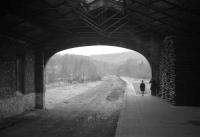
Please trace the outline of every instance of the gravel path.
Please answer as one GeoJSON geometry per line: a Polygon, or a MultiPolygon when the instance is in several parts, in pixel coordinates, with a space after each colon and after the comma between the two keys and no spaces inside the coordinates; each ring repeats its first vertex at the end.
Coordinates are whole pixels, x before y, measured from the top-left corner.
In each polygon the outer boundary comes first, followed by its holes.
{"type": "Polygon", "coordinates": [[[40,110],[25,114],[15,119],[9,126],[4,129],[0,130],[0,136],[3,137],[114,137],[115,135],[119,114],[123,103],[123,96],[125,85],[123,81],[116,77],[109,77],[109,78],[99,83],[95,86],[73,97],[64,99],[62,102],[55,104],[53,108],[44,110],[40,110]]]}
{"type": "MultiPolygon", "coordinates": [[[[135,96],[134,92],[129,88],[127,88],[125,95],[125,104],[121,112],[119,119],[116,133],[116,137],[200,137],[200,108],[196,107],[176,106],[171,105],[167,102],[157,97],[147,95],[145,96],[137,95],[135,96]]],[[[131,81],[126,83],[129,84],[133,82],[131,81]]]]}
{"type": "Polygon", "coordinates": [[[73,97],[85,92],[90,89],[95,87],[101,83],[102,83],[102,81],[98,81],[96,82],[91,82],[87,83],[75,84],[68,85],[62,84],[59,86],[55,86],[46,88],[45,99],[45,108],[49,109],[53,109],[55,106],[55,105],[60,103],[73,97]]]}

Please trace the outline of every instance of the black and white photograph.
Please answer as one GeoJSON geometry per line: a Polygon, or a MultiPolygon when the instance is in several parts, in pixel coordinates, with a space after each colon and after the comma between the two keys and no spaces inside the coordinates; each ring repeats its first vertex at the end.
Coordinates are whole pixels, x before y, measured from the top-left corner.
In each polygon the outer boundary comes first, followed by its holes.
{"type": "Polygon", "coordinates": [[[195,0],[1,0],[0,5],[0,137],[200,137],[200,12],[200,0],[195,0]]]}

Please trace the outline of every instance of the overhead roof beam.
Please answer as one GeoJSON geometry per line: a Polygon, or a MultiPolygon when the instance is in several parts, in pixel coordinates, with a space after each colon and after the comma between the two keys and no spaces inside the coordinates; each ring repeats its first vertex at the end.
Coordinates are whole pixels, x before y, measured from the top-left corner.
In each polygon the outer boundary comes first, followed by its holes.
{"type": "Polygon", "coordinates": [[[180,6],[174,3],[167,0],[161,0],[164,2],[177,8],[181,10],[195,15],[200,16],[200,13],[197,12],[193,10],[186,8],[180,6]]]}
{"type": "Polygon", "coordinates": [[[82,21],[83,19],[89,27],[99,34],[104,36],[108,36],[104,33],[106,32],[104,32],[99,28],[95,25],[83,17],[81,17],[82,21]]]}
{"type": "Polygon", "coordinates": [[[109,26],[104,29],[104,31],[105,31],[117,24],[127,18],[127,16],[125,16],[121,18],[109,26]]]}
{"type": "Polygon", "coordinates": [[[98,25],[100,26],[104,25],[106,23],[121,13],[120,11],[118,12],[117,12],[108,18],[100,24],[98,25]]]}
{"type": "Polygon", "coordinates": [[[102,11],[100,11],[97,15],[93,16],[96,17],[96,18],[101,15],[105,13],[108,9],[107,6],[105,9],[104,7],[102,11]]]}
{"type": "Polygon", "coordinates": [[[127,22],[124,23],[120,25],[112,31],[108,33],[110,34],[108,35],[111,35],[123,27],[127,24],[129,23],[127,22]]]}
{"type": "Polygon", "coordinates": [[[181,28],[179,28],[175,26],[168,23],[167,23],[155,18],[145,14],[145,13],[135,10],[131,9],[129,10],[133,12],[133,13],[137,13],[145,17],[152,19],[153,21],[157,21],[161,23],[162,25],[170,27],[174,29],[175,30],[185,32],[183,33],[187,33],[189,32],[181,28]]]}
{"type": "Polygon", "coordinates": [[[190,22],[187,20],[174,16],[167,13],[161,10],[155,8],[150,5],[148,5],[144,3],[138,1],[134,1],[139,4],[140,4],[145,7],[147,8],[151,8],[150,9],[162,14],[171,18],[174,20],[175,20],[181,23],[187,23],[188,25],[192,25],[191,22],[190,22]]]}
{"type": "MultiPolygon", "coordinates": [[[[161,35],[164,35],[166,33],[162,31],[160,29],[156,29],[156,28],[158,28],[158,26],[155,26],[155,25],[151,24],[153,22],[156,20],[150,21],[149,23],[148,21],[141,21],[141,22],[144,22],[142,24],[137,24],[137,25],[130,26],[131,28],[135,29],[141,26],[143,26],[146,25],[146,27],[149,27],[153,32],[155,32],[161,35]],[[154,28],[152,29],[152,28],[154,28]],[[153,29],[155,29],[153,30],[153,29]]],[[[134,31],[136,31],[134,30],[134,31]]],[[[161,24],[162,25],[162,24],[161,24]]],[[[160,25],[159,25],[160,26],[160,25]]],[[[168,31],[167,32],[168,32],[168,31]]]]}
{"type": "Polygon", "coordinates": [[[20,34],[16,34],[9,32],[1,32],[2,35],[15,38],[16,39],[17,39],[28,42],[34,44],[39,43],[39,41],[37,40],[33,40],[32,38],[28,38],[27,36],[20,34]]]}

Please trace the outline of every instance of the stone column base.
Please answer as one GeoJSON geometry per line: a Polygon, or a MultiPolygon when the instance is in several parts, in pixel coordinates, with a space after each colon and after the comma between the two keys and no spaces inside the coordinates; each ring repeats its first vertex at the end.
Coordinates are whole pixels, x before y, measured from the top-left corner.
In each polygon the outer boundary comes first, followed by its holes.
{"type": "Polygon", "coordinates": [[[44,93],[36,93],[36,102],[35,100],[36,103],[35,108],[38,109],[43,109],[44,107],[44,93]]]}

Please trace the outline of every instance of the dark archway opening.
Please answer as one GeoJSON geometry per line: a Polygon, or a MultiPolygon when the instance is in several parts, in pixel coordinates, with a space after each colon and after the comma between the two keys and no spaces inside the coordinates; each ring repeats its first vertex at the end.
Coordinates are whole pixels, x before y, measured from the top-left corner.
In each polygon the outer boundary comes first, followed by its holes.
{"type": "Polygon", "coordinates": [[[59,52],[55,54],[51,57],[46,65],[45,70],[45,86],[46,90],[45,95],[45,106],[52,108],[51,104],[55,104],[64,101],[83,92],[77,90],[73,91],[76,88],[81,88],[78,90],[87,90],[87,86],[91,84],[85,84],[92,82],[101,81],[105,79],[110,76],[115,76],[120,78],[124,77],[128,78],[135,88],[138,95],[140,94],[140,90],[139,85],[142,80],[144,80],[146,85],[146,95],[151,95],[150,89],[150,85],[149,83],[152,78],[152,73],[150,64],[144,56],[138,52],[119,47],[109,46],[102,46],[98,45],[96,46],[89,46],[73,48],[59,52]]]}
{"type": "Polygon", "coordinates": [[[115,135],[118,118],[124,102],[124,98],[127,90],[130,86],[132,88],[135,95],[142,96],[139,87],[141,80],[144,80],[146,87],[145,96],[151,95],[149,87],[150,86],[149,81],[151,80],[152,76],[151,68],[149,63],[145,57],[139,53],[134,51],[118,47],[108,46],[102,46],[89,46],[69,49],[55,54],[50,59],[46,65],[45,74],[45,85],[46,89],[45,94],[45,107],[51,112],[56,112],[54,113],[50,113],[58,117],[63,116],[63,119],[67,121],[71,121],[68,127],[74,131],[79,130],[75,133],[78,137],[79,131],[84,135],[90,136],[94,133],[90,130],[97,130],[95,136],[105,137],[107,133],[111,136],[115,135]],[[78,122],[79,126],[74,127],[76,119],[80,119],[78,122]],[[103,135],[100,130],[105,130],[103,135]],[[90,124],[85,125],[85,121],[90,124]]]}

